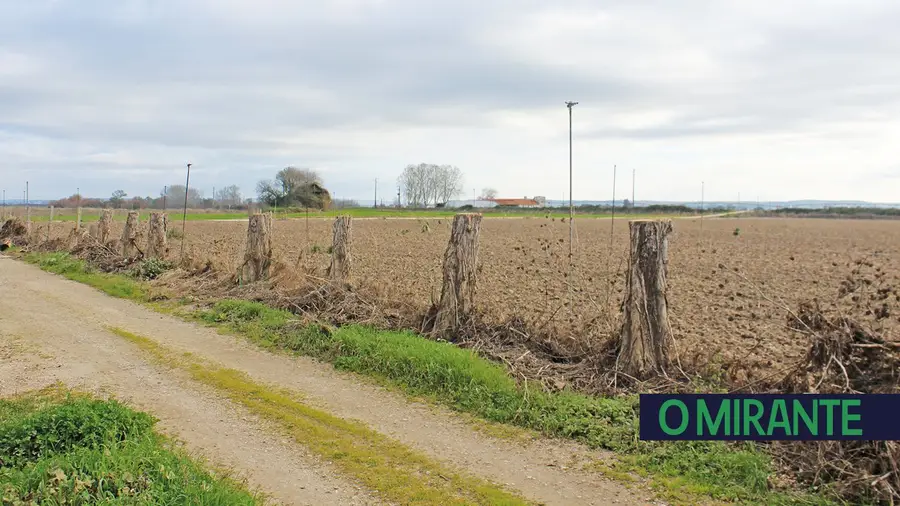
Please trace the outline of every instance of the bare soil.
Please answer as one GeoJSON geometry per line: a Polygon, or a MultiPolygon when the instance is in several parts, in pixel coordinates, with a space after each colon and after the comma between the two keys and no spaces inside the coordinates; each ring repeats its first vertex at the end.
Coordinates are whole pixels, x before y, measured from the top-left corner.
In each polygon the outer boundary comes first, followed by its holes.
{"type": "MultiPolygon", "coordinates": [[[[785,369],[803,357],[810,344],[787,326],[787,310],[796,310],[803,302],[815,301],[841,309],[870,304],[871,323],[886,340],[900,340],[900,221],[739,218],[675,219],[669,250],[669,313],[680,360],[699,368],[726,370],[737,383],[785,369]]],[[[628,224],[617,220],[611,235],[609,219],[575,219],[576,239],[573,270],[568,266],[568,222],[555,218],[525,218],[521,219],[485,219],[482,228],[479,263],[478,308],[490,321],[501,322],[517,316],[537,328],[547,329],[563,341],[582,342],[604,340],[618,328],[627,254],[628,224]]],[[[353,225],[353,283],[388,300],[416,304],[422,312],[440,295],[441,258],[450,232],[448,219],[355,219],[353,225]]],[[[281,264],[297,272],[279,278],[283,288],[309,281],[308,276],[323,277],[330,260],[331,219],[279,220],[274,223],[274,251],[281,264]]],[[[246,222],[188,222],[185,243],[187,256],[199,268],[208,265],[225,277],[235,272],[246,241],[246,222]]],[[[177,238],[169,244],[177,257],[180,243],[177,238]]]]}

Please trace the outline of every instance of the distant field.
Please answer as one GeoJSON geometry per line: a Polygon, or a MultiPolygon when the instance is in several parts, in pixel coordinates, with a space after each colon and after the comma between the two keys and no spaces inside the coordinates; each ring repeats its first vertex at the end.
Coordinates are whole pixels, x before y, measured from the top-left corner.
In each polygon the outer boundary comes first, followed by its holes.
{"type": "MultiPolygon", "coordinates": [[[[455,209],[443,209],[413,210],[393,208],[376,209],[372,208],[350,208],[324,211],[309,211],[308,216],[312,218],[329,218],[341,215],[348,215],[361,218],[439,218],[450,217],[462,211],[455,209]]],[[[489,218],[567,218],[569,214],[567,210],[546,211],[548,210],[510,209],[512,210],[473,210],[489,218]]],[[[215,220],[239,220],[247,217],[247,211],[234,212],[207,210],[188,210],[185,220],[192,221],[215,220]]],[[[54,210],[54,221],[63,221],[74,222],[77,217],[75,209],[54,210]]],[[[50,218],[49,208],[31,208],[31,219],[36,222],[47,222],[50,218]]],[[[101,209],[85,208],[82,212],[82,221],[87,222],[98,221],[101,209]]],[[[624,214],[616,213],[616,217],[624,219],[649,218],[656,218],[675,215],[646,214],[638,213],[624,214]]],[[[279,219],[306,218],[307,212],[277,212],[275,216],[279,219]]],[[[575,211],[577,218],[611,218],[611,213],[591,213],[575,211]]],[[[20,217],[25,217],[26,211],[24,207],[10,207],[5,210],[7,215],[11,214],[20,217]]],[[[129,209],[115,209],[113,219],[124,220],[129,209]]],[[[180,210],[171,209],[166,211],[172,220],[180,219],[183,215],[180,210]]],[[[142,215],[149,215],[150,209],[139,210],[142,215]]]]}

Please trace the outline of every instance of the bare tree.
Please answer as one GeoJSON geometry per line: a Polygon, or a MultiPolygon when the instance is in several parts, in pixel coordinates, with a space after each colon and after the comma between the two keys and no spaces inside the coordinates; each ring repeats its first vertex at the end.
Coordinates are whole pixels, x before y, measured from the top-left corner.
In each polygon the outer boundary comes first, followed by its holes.
{"type": "Polygon", "coordinates": [[[397,180],[407,204],[412,207],[426,207],[433,204],[445,203],[462,192],[463,180],[462,171],[457,167],[449,165],[440,165],[421,163],[417,165],[408,165],[397,180]]]}
{"type": "Polygon", "coordinates": [[[215,199],[223,205],[230,207],[240,205],[242,201],[242,197],[240,189],[237,185],[230,185],[218,190],[214,196],[215,199]]]}
{"type": "Polygon", "coordinates": [[[458,167],[450,165],[445,165],[440,167],[438,171],[437,191],[438,202],[445,204],[450,200],[458,195],[462,192],[463,178],[462,172],[458,167]]]}
{"type": "MultiPolygon", "coordinates": [[[[161,196],[165,196],[169,207],[180,207],[184,201],[185,195],[185,186],[182,184],[168,185],[160,194],[161,196]]],[[[188,192],[188,207],[196,208],[202,206],[203,196],[201,192],[194,188],[190,188],[188,192]]]]}
{"type": "Polygon", "coordinates": [[[491,200],[496,198],[499,192],[495,188],[487,187],[482,189],[480,199],[485,200],[491,200]]]}

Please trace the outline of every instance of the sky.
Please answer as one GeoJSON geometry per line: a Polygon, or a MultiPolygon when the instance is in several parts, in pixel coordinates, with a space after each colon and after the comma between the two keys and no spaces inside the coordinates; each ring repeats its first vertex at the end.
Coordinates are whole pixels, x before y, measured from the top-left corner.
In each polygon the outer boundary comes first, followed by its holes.
{"type": "Polygon", "coordinates": [[[372,199],[375,189],[386,202],[396,193],[396,179],[406,164],[455,164],[464,172],[464,199],[490,186],[502,197],[544,196],[552,200],[569,198],[569,119],[565,101],[578,101],[572,116],[574,199],[609,200],[613,191],[613,165],[617,166],[617,198],[630,195],[633,174],[637,199],[683,201],[718,200],[852,199],[879,202],[900,202],[900,3],[895,0],[804,0],[776,1],[684,0],[452,0],[0,0],[0,185],[10,198],[21,195],[27,179],[32,199],[51,199],[75,193],[104,198],[119,188],[134,196],[158,195],[164,185],[184,184],[185,163],[192,163],[191,184],[210,196],[214,187],[236,184],[251,197],[257,184],[287,165],[317,169],[336,198],[372,199]]]}

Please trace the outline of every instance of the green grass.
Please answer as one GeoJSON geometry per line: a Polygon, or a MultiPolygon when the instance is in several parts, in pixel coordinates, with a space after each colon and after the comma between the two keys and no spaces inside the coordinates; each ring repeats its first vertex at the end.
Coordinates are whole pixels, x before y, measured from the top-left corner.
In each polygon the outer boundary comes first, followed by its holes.
{"type": "MultiPolygon", "coordinates": [[[[621,458],[615,465],[616,472],[648,474],[661,495],[677,502],[691,503],[701,496],[724,500],[766,504],[829,504],[822,496],[769,491],[766,480],[774,472],[770,458],[756,445],[737,446],[718,442],[687,442],[665,443],[638,440],[637,397],[594,397],[572,392],[546,393],[539,389],[527,389],[514,381],[505,368],[449,343],[436,342],[408,332],[386,332],[360,326],[348,326],[332,330],[298,325],[291,313],[244,300],[223,300],[206,310],[197,311],[192,315],[209,324],[235,332],[266,348],[311,356],[331,363],[337,368],[368,376],[415,396],[420,396],[486,420],[538,431],[546,435],[577,440],[595,448],[614,450],[621,458]]],[[[112,276],[127,285],[136,281],[122,276],[112,276]]],[[[30,259],[40,263],[49,254],[30,259]]],[[[63,272],[80,272],[77,266],[63,272]]],[[[59,268],[56,263],[49,263],[48,268],[59,268]]],[[[90,276],[86,282],[97,283],[90,276]]]]}
{"type": "Polygon", "coordinates": [[[651,473],[661,494],[671,498],[701,495],[724,500],[756,502],[762,504],[789,503],[810,504],[827,503],[815,496],[773,493],[768,490],[767,479],[774,470],[769,457],[752,444],[739,447],[718,442],[658,443],[638,440],[637,397],[600,398],[569,392],[548,394],[539,389],[527,389],[517,384],[503,367],[448,343],[432,341],[408,332],[387,332],[359,326],[348,326],[329,331],[313,326],[297,326],[291,313],[244,300],[224,300],[197,314],[204,322],[227,327],[265,347],[287,350],[333,363],[336,368],[375,377],[413,395],[426,397],[456,409],[488,420],[536,430],[547,435],[577,440],[592,447],[616,451],[623,457],[616,469],[627,472],[651,473]]]}
{"type": "Polygon", "coordinates": [[[115,401],[101,401],[52,389],[12,399],[0,400],[0,490],[3,504],[64,504],[249,505],[262,504],[262,500],[228,478],[214,476],[179,450],[168,440],[153,431],[154,419],[146,414],[134,411],[115,401]]]}
{"type": "Polygon", "coordinates": [[[98,272],[82,260],[75,258],[64,252],[55,252],[53,253],[26,253],[23,260],[37,265],[42,269],[91,286],[115,297],[138,301],[148,301],[150,296],[147,285],[135,279],[121,275],[98,272]]]}

